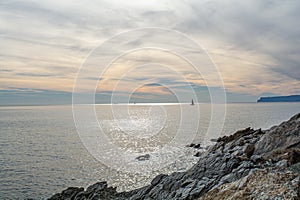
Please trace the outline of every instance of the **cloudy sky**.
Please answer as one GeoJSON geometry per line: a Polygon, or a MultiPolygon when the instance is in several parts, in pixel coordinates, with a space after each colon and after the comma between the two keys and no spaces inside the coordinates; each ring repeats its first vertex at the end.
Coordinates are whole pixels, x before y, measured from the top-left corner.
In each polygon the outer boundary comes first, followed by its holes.
{"type": "MultiPolygon", "coordinates": [[[[229,101],[235,102],[246,101],[254,101],[260,96],[300,94],[300,28],[299,24],[300,14],[300,1],[294,0],[281,1],[275,0],[253,0],[249,1],[231,0],[151,0],[147,1],[129,0],[89,0],[78,2],[67,0],[20,1],[10,0],[1,0],[0,5],[0,70],[1,74],[0,85],[0,104],[30,104],[69,103],[71,98],[75,79],[80,66],[86,61],[91,51],[113,36],[134,29],[146,27],[157,27],[179,31],[205,48],[220,72],[229,101]]],[[[196,91],[200,101],[207,101],[207,88],[219,88],[223,86],[212,81],[208,84],[204,77],[198,76],[188,64],[178,60],[169,53],[150,50],[129,53],[113,62],[110,68],[100,76],[92,71],[84,77],[94,82],[99,78],[99,84],[96,89],[99,102],[109,102],[112,92],[117,96],[127,96],[138,101],[153,101],[158,102],[173,101],[174,94],[180,93],[188,99],[191,99],[190,89],[196,91]],[[149,56],[162,58],[160,63],[152,61],[149,56]],[[129,70],[133,62],[136,68],[129,70]],[[141,60],[140,66],[136,65],[141,60]]],[[[137,38],[133,41],[127,41],[126,45],[133,45],[133,49],[144,40],[137,38]]],[[[157,34],[148,35],[152,38],[156,38],[158,43],[166,43],[166,38],[161,37],[157,34]]],[[[112,47],[108,47],[107,52],[112,52],[112,47]]]]}

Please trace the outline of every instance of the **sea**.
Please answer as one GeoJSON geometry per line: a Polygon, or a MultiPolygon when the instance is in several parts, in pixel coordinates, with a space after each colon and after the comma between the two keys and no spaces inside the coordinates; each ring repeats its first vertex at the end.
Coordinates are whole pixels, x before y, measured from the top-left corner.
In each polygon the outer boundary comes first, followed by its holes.
{"type": "Polygon", "coordinates": [[[249,127],[267,129],[288,119],[300,111],[300,103],[233,103],[213,106],[205,103],[193,106],[186,104],[133,104],[93,105],[95,119],[86,118],[84,105],[79,109],[74,109],[73,105],[39,106],[0,106],[0,199],[24,199],[28,198],[45,199],[58,192],[70,186],[86,187],[99,181],[107,181],[110,186],[118,187],[118,191],[125,191],[144,186],[150,183],[152,178],[161,173],[168,174],[178,171],[185,171],[200,159],[194,156],[196,151],[202,151],[187,147],[191,143],[200,143],[204,147],[211,145],[210,138],[233,134],[235,131],[249,127]],[[225,112],[221,112],[221,117],[214,118],[214,112],[225,108],[225,112]],[[212,129],[211,134],[208,130],[210,126],[218,126],[222,129],[212,129]],[[108,140],[112,145],[104,145],[108,140]],[[98,122],[89,124],[89,121],[98,122]]]}

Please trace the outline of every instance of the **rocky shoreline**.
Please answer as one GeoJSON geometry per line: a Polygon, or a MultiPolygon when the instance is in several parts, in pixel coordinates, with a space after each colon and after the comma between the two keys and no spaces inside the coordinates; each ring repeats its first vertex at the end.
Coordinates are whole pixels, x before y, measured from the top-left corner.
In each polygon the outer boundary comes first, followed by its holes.
{"type": "Polygon", "coordinates": [[[60,193],[56,194],[49,198],[51,200],[57,200],[68,199],[72,200],[105,199],[209,199],[300,199],[300,179],[299,175],[300,171],[300,112],[289,120],[267,130],[254,130],[250,128],[238,131],[232,135],[222,137],[217,139],[215,144],[210,147],[205,151],[198,154],[199,160],[193,167],[185,172],[176,172],[169,175],[162,174],[155,177],[152,181],[150,185],[128,192],[117,192],[116,188],[108,186],[106,182],[99,182],[86,188],[70,187],[60,193]]]}

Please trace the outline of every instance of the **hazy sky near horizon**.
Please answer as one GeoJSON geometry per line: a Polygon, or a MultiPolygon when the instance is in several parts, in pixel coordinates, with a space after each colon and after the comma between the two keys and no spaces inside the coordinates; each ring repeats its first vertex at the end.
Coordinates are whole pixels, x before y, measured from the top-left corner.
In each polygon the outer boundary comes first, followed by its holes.
{"type": "MultiPolygon", "coordinates": [[[[248,0],[244,1],[236,0],[151,0],[147,1],[129,0],[89,0],[83,1],[59,0],[22,0],[1,0],[0,5],[0,70],[1,74],[0,83],[0,104],[23,101],[30,102],[46,101],[49,96],[61,95],[57,99],[57,103],[67,101],[70,97],[77,71],[90,52],[102,42],[116,34],[133,29],[147,27],[158,27],[180,31],[200,44],[205,48],[217,66],[222,77],[230,101],[255,101],[260,95],[279,95],[300,94],[300,28],[299,24],[300,14],[300,1],[294,0],[281,1],[277,0],[248,0]]],[[[132,93],[126,89],[129,85],[138,83],[143,84],[134,91],[134,95],[157,101],[165,101],[169,99],[170,91],[161,85],[167,84],[173,86],[183,93],[191,86],[201,92],[206,83],[183,64],[178,71],[184,74],[184,81],[156,66],[142,68],[122,79],[122,84],[115,92],[121,95],[132,93]]],[[[128,63],[119,61],[110,69],[110,73],[101,79],[98,91],[107,94],[112,92],[116,80],[120,79],[120,71],[127,69],[128,63]]],[[[132,56],[131,59],[139,60],[142,56],[132,56]]],[[[90,80],[97,78],[92,73],[90,80]]],[[[220,87],[220,85],[211,85],[208,87],[220,87]]],[[[169,66],[173,64],[170,57],[169,66]]],[[[142,42],[137,39],[136,43],[142,42]]]]}

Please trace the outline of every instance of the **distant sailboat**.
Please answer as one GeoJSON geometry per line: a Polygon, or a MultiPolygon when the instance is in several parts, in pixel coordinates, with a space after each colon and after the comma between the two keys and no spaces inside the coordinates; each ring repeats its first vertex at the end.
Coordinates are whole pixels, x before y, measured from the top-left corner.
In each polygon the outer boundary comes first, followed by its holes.
{"type": "Polygon", "coordinates": [[[194,102],[192,98],[191,106],[192,105],[194,105],[194,102]]]}

